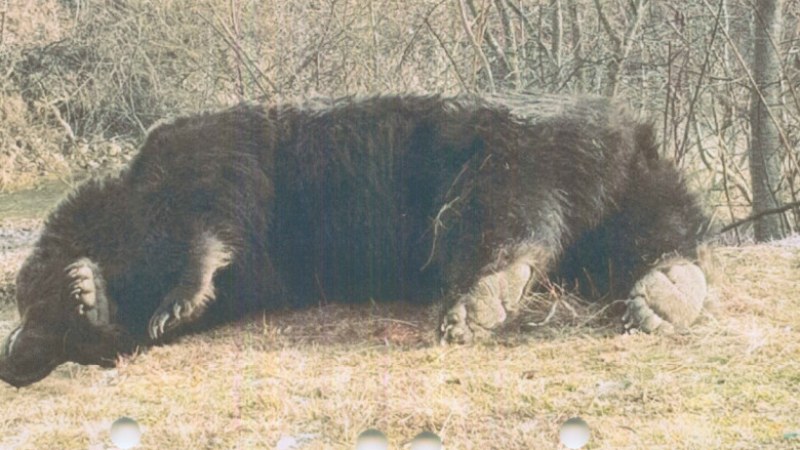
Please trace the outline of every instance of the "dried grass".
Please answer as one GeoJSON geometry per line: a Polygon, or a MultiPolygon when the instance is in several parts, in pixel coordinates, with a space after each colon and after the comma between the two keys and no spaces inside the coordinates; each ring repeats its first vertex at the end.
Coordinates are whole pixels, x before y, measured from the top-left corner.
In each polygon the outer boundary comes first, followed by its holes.
{"type": "MultiPolygon", "coordinates": [[[[784,244],[715,249],[718,261],[717,308],[688,333],[671,336],[622,335],[609,312],[556,292],[534,296],[518,327],[530,331],[505,333],[490,342],[472,347],[434,346],[435,308],[405,304],[325,305],[305,310],[258,316],[125,359],[113,371],[67,364],[39,384],[20,390],[0,386],[0,448],[110,449],[108,430],[112,421],[123,414],[137,419],[144,429],[142,448],[274,448],[281,438],[294,437],[304,449],[348,449],[360,431],[372,426],[386,431],[396,449],[424,428],[440,433],[450,449],[511,449],[556,448],[559,423],[580,414],[593,428],[590,448],[697,449],[800,448],[800,442],[785,439],[783,434],[800,429],[800,295],[800,248],[784,244]]],[[[16,315],[7,306],[1,313],[0,334],[8,332],[16,315]]]]}

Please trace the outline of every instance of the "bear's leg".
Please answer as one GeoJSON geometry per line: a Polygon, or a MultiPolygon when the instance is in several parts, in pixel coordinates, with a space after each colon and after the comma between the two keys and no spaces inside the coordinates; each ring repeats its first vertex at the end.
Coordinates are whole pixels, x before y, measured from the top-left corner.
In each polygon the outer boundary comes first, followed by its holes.
{"type": "Polygon", "coordinates": [[[571,234],[567,231],[566,202],[559,190],[542,188],[540,180],[520,181],[511,177],[506,185],[494,186],[495,178],[485,181],[474,202],[462,210],[458,222],[444,224],[449,227],[447,240],[442,247],[449,252],[443,255],[443,271],[448,288],[447,299],[451,302],[439,328],[442,343],[468,343],[486,336],[505,323],[520,310],[525,295],[552,272],[564,249],[564,240],[571,234]]]}
{"type": "Polygon", "coordinates": [[[193,321],[200,317],[207,307],[215,298],[213,279],[216,273],[230,264],[233,256],[232,250],[216,234],[207,231],[199,234],[193,241],[189,251],[187,264],[177,286],[168,293],[151,317],[148,327],[148,333],[151,339],[155,341],[163,337],[165,333],[182,325],[193,321]]]}
{"type": "Polygon", "coordinates": [[[627,329],[635,328],[647,332],[668,332],[690,326],[699,316],[707,296],[708,290],[705,274],[693,261],[697,256],[698,245],[707,227],[707,221],[696,199],[688,190],[676,168],[663,161],[655,161],[634,180],[635,184],[625,200],[626,209],[615,227],[615,239],[620,241],[620,246],[629,249],[630,259],[618,265],[629,267],[633,286],[629,292],[624,320],[627,329]]]}
{"type": "Polygon", "coordinates": [[[530,244],[522,244],[508,249],[512,256],[501,263],[494,263],[480,272],[483,274],[463,293],[458,296],[456,302],[448,311],[442,321],[440,329],[442,343],[464,344],[489,335],[493,329],[498,328],[518,311],[525,295],[535,284],[543,279],[551,269],[556,259],[557,251],[553,246],[530,244]]]}

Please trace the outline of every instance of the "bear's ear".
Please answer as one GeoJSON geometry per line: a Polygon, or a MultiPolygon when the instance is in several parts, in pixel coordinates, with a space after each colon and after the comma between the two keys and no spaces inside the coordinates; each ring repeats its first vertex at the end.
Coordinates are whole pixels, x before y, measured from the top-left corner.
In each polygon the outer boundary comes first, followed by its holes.
{"type": "Polygon", "coordinates": [[[648,163],[652,163],[660,159],[659,150],[659,146],[654,125],[647,123],[638,123],[635,128],[635,143],[639,152],[643,155],[645,159],[648,163]]]}
{"type": "Polygon", "coordinates": [[[182,140],[186,138],[186,132],[182,132],[191,121],[187,118],[174,118],[159,121],[150,127],[143,144],[140,148],[138,156],[130,163],[126,177],[136,192],[147,194],[155,192],[162,186],[166,179],[165,168],[171,164],[176,156],[174,149],[180,148],[182,140]]]}

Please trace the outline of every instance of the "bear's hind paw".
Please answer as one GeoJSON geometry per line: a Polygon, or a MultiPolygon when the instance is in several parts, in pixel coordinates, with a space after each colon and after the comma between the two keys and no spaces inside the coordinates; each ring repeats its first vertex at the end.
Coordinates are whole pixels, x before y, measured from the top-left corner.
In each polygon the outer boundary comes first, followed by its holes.
{"type": "Polygon", "coordinates": [[[686,260],[669,260],[657,266],[636,282],[626,302],[628,306],[622,320],[627,331],[635,329],[650,333],[671,333],[678,329],[686,329],[696,321],[702,310],[709,291],[704,273],[698,266],[686,260]]]}

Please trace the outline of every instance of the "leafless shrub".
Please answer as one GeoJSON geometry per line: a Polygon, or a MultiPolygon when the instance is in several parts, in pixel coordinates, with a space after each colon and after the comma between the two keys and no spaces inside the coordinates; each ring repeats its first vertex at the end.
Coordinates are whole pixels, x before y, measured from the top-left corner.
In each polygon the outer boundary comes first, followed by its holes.
{"type": "MultiPolygon", "coordinates": [[[[162,2],[97,0],[28,2],[9,0],[2,16],[0,95],[15,105],[24,102],[17,118],[0,126],[0,159],[14,162],[0,173],[0,189],[42,173],[105,168],[101,162],[88,163],[102,146],[94,145],[112,137],[128,149],[156,119],[179,112],[219,107],[245,99],[265,101],[317,94],[332,95],[394,91],[439,91],[532,90],[620,94],[661,126],[664,153],[678,160],[723,223],[747,215],[752,199],[747,160],[749,125],[747,120],[752,84],[748,74],[754,6],[750,0],[720,0],[604,2],[593,0],[461,0],[454,2],[439,0],[325,0],[317,3],[243,0],[170,0],[162,2]],[[88,156],[81,158],[80,145],[88,145],[88,156]]],[[[778,195],[785,202],[796,201],[800,187],[798,160],[793,151],[800,145],[800,9],[797,2],[784,2],[784,35],[771,37],[781,57],[782,103],[770,107],[783,135],[783,174],[778,195]]],[[[800,211],[794,209],[784,212],[795,228],[800,211]]]]}

